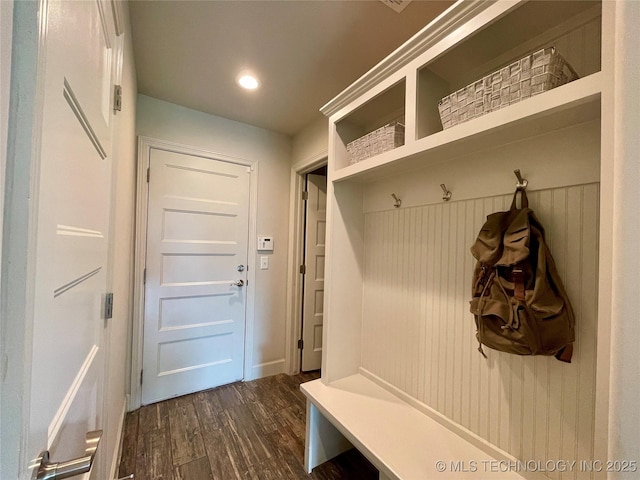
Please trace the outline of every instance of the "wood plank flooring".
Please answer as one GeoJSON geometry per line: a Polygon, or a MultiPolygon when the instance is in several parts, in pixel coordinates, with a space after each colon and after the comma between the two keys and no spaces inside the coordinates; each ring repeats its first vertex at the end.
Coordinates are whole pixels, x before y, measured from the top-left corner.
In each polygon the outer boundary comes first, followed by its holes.
{"type": "Polygon", "coordinates": [[[314,372],[292,376],[280,375],[249,382],[240,382],[146,406],[126,415],[122,455],[118,473],[120,478],[133,473],[136,480],[226,480],[241,479],[262,480],[295,479],[336,480],[340,479],[377,480],[378,472],[358,451],[354,449],[316,468],[310,476],[303,470],[306,402],[299,388],[300,383],[318,378],[319,374],[314,372]]]}

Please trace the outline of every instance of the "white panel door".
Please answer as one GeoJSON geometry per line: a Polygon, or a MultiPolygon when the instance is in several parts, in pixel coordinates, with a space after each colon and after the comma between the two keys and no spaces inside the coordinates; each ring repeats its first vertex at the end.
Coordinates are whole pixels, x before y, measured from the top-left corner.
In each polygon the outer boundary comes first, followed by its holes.
{"type": "Polygon", "coordinates": [[[316,370],[321,368],[324,289],[326,217],[327,176],[307,174],[307,185],[308,199],[306,203],[305,242],[305,259],[306,271],[304,280],[302,371],[316,370]]]}
{"type": "MultiPolygon", "coordinates": [[[[83,2],[51,0],[41,4],[41,17],[46,20],[42,54],[47,54],[43,74],[42,121],[38,183],[34,192],[37,209],[37,234],[35,258],[33,345],[29,416],[28,456],[34,459],[44,448],[50,451],[52,461],[62,461],[83,455],[85,448],[85,433],[102,427],[104,370],[103,333],[104,325],[103,306],[107,285],[107,259],[110,217],[111,161],[110,154],[111,134],[110,130],[113,50],[111,46],[114,38],[110,5],[94,1],[83,2]]],[[[91,478],[106,478],[99,468],[93,468],[91,478]]]]}
{"type": "Polygon", "coordinates": [[[250,168],[243,165],[151,148],[150,159],[143,357],[142,403],[146,404],[243,379],[249,203],[250,168]]]}

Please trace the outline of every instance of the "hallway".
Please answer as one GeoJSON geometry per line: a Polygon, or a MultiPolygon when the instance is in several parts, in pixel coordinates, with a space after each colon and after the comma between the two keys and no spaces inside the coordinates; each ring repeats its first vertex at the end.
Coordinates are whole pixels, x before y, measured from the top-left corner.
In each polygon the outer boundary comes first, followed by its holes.
{"type": "Polygon", "coordinates": [[[354,449],[319,467],[309,476],[304,470],[305,400],[299,389],[299,384],[319,377],[318,372],[291,376],[282,374],[249,382],[240,382],[146,406],[126,415],[123,449],[118,477],[135,473],[135,480],[159,480],[308,479],[378,479],[377,470],[354,449]]]}

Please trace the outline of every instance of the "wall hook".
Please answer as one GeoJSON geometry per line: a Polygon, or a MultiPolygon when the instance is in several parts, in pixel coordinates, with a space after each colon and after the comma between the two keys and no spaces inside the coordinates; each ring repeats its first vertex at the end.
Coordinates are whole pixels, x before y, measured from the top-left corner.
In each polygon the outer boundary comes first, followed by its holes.
{"type": "Polygon", "coordinates": [[[444,201],[448,201],[451,199],[452,193],[452,192],[447,189],[445,185],[446,184],[440,184],[441,187],[443,191],[443,195],[442,198],[444,201]]]}
{"type": "Polygon", "coordinates": [[[396,193],[392,193],[391,195],[395,201],[394,206],[395,208],[399,208],[400,207],[402,202],[401,201],[395,194],[396,193]]]}
{"type": "Polygon", "coordinates": [[[518,190],[522,189],[523,190],[527,188],[528,183],[527,179],[522,178],[521,174],[520,169],[516,169],[515,168],[514,173],[516,176],[518,181],[516,185],[516,186],[518,190]]]}

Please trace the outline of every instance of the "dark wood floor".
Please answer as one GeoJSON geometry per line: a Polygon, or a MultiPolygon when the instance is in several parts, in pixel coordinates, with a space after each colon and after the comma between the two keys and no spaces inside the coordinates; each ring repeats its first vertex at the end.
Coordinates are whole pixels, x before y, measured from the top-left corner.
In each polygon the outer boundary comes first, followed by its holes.
{"type": "Polygon", "coordinates": [[[240,382],[146,406],[126,415],[123,450],[118,477],[135,474],[135,480],[216,480],[251,479],[260,480],[283,479],[337,479],[378,480],[377,470],[356,450],[352,450],[318,467],[309,476],[303,469],[306,406],[305,399],[299,389],[301,383],[317,378],[318,374],[310,373],[293,376],[279,375],[249,382],[240,382]]]}

